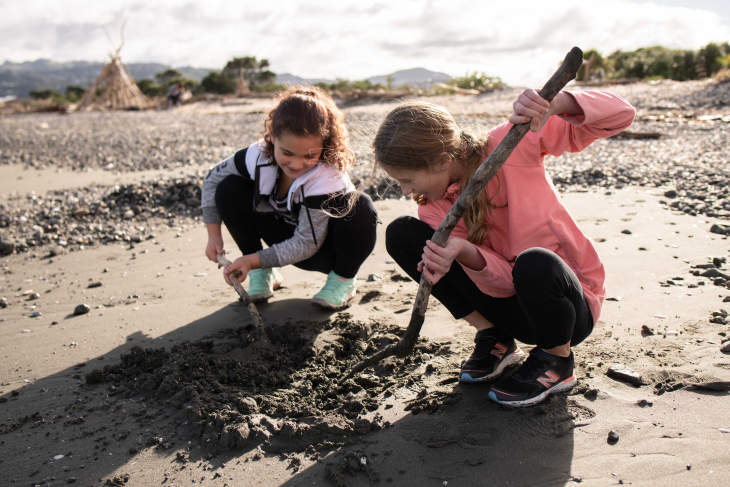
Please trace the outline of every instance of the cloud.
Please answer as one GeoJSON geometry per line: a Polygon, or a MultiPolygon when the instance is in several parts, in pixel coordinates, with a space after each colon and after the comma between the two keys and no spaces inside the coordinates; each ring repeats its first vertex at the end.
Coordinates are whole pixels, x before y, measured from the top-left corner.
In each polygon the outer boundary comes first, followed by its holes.
{"type": "Polygon", "coordinates": [[[104,60],[111,48],[103,29],[108,29],[116,43],[119,39],[119,28],[124,18],[128,18],[122,55],[126,62],[152,62],[220,68],[233,56],[251,55],[270,59],[273,71],[316,77],[360,79],[377,74],[419,66],[456,75],[472,70],[500,76],[510,84],[539,85],[573,45],[608,53],[617,49],[628,50],[650,45],[695,49],[708,42],[730,40],[730,28],[718,14],[703,10],[615,0],[588,2],[581,0],[554,1],[547,10],[544,1],[523,0],[519,2],[444,0],[405,0],[389,3],[369,3],[358,0],[296,2],[292,0],[270,0],[253,8],[234,0],[208,0],[202,2],[163,0],[152,2],[109,0],[105,2],[32,0],[22,2],[0,1],[0,60],[23,61],[44,57],[56,60],[104,60]]]}

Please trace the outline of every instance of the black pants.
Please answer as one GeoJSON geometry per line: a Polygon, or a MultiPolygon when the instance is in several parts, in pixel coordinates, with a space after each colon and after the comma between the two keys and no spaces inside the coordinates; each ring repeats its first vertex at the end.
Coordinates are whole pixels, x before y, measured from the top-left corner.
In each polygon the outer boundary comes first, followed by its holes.
{"type": "MultiPolygon", "coordinates": [[[[301,269],[329,274],[332,270],[341,277],[354,278],[362,264],[375,248],[376,238],[377,213],[369,196],[363,193],[358,193],[355,205],[345,217],[330,217],[327,235],[317,253],[307,259],[293,264],[301,269]]],[[[293,236],[295,228],[288,224],[273,212],[262,213],[253,211],[254,182],[238,176],[228,176],[218,185],[215,197],[218,210],[224,223],[244,256],[262,250],[261,239],[269,246],[285,241],[293,236]]],[[[344,200],[352,195],[340,196],[341,201],[328,201],[328,207],[339,207],[345,204],[344,200]]]]}
{"type": "MultiPolygon", "coordinates": [[[[496,298],[483,293],[469,277],[458,262],[454,262],[449,272],[433,287],[432,294],[459,320],[476,310],[499,329],[523,343],[536,345],[541,348],[548,349],[570,342],[572,346],[579,344],[593,331],[593,319],[578,278],[556,253],[542,248],[532,248],[523,252],[517,257],[512,274],[516,295],[508,298],[496,298]]],[[[416,265],[420,262],[426,240],[432,239],[434,231],[428,224],[412,217],[400,217],[389,225],[386,232],[386,245],[388,252],[404,271],[417,282],[421,279],[416,265]]]]}

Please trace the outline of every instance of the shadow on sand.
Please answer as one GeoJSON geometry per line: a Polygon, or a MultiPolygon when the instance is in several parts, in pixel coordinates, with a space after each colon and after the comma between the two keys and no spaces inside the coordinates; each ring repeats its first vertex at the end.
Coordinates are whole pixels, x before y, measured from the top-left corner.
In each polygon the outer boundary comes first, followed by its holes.
{"type": "MultiPolygon", "coordinates": [[[[260,441],[252,441],[241,450],[221,449],[212,435],[191,437],[184,410],[175,409],[173,400],[155,398],[155,393],[132,395],[110,383],[87,385],[83,377],[92,370],[115,364],[134,347],[168,349],[192,339],[203,340],[220,335],[225,329],[244,327],[252,322],[244,306],[234,303],[153,340],[139,332],[127,337],[127,343],[87,362],[40,379],[16,391],[0,396],[0,472],[1,485],[60,485],[73,480],[78,485],[178,485],[203,476],[210,485],[259,483],[246,472],[246,465],[261,464],[267,459],[277,459],[282,475],[266,482],[282,485],[368,485],[376,478],[399,485],[561,485],[570,479],[574,428],[593,414],[564,395],[554,397],[546,405],[524,410],[507,410],[487,400],[488,386],[448,385],[461,399],[432,414],[413,415],[401,412],[391,426],[364,434],[349,434],[334,443],[325,443],[319,452],[295,448],[300,454],[259,452],[260,441]],[[366,458],[370,476],[347,464],[347,458],[366,458]],[[144,469],[134,465],[141,459],[156,466],[144,469]],[[128,469],[132,474],[131,479],[118,474],[128,469]]],[[[332,314],[310,306],[305,299],[286,299],[262,306],[266,324],[300,321],[323,322],[332,314]]],[[[405,401],[399,401],[393,410],[402,411],[405,401]]]]}

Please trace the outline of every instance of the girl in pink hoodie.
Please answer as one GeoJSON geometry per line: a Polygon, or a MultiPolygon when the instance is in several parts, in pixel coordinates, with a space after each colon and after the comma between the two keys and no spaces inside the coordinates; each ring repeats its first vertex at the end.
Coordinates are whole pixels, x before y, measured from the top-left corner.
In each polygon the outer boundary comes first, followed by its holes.
{"type": "Polygon", "coordinates": [[[428,281],[434,284],[432,293],[458,319],[464,319],[477,330],[473,355],[463,364],[459,377],[462,382],[486,382],[497,378],[506,367],[521,362],[525,355],[514,341],[536,345],[516,372],[494,383],[488,396],[496,402],[521,407],[537,404],[549,395],[574,387],[574,358],[571,348],[588,338],[599,316],[605,293],[605,272],[598,253],[564,206],[542,163],[546,154],[558,156],[565,152],[579,152],[599,138],[606,138],[630,126],[636,111],[622,97],[604,92],[561,92],[549,104],[534,90],[525,90],[514,103],[509,122],[495,128],[482,138],[461,128],[444,108],[425,102],[408,102],[396,108],[383,121],[374,140],[375,163],[400,184],[403,194],[410,194],[418,204],[418,219],[402,216],[387,226],[386,243],[389,254],[417,282],[424,271],[428,281]],[[513,124],[530,123],[530,130],[456,227],[443,249],[429,239],[486,156],[496,147],[513,124]]]}

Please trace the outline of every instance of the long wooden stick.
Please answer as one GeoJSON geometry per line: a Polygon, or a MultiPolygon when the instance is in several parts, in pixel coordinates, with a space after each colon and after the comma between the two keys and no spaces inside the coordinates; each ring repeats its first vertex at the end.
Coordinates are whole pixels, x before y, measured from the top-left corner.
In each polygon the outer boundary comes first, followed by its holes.
{"type": "MultiPolygon", "coordinates": [[[[477,170],[465,190],[458,198],[445,217],[431,239],[435,244],[444,247],[452,231],[463,215],[496,174],[518,144],[529,130],[529,123],[512,126],[508,133],[477,170]]],[[[339,383],[343,383],[354,375],[390,356],[405,357],[411,353],[416,343],[424,322],[432,286],[422,274],[410,321],[404,337],[401,341],[388,347],[355,365],[339,383]]],[[[540,91],[540,96],[550,102],[570,80],[574,79],[583,61],[583,51],[575,46],[566,56],[562,64],[540,91]]]]}
{"type": "MultiPolygon", "coordinates": [[[[247,307],[250,314],[254,322],[255,329],[253,333],[259,333],[263,331],[263,324],[262,319],[258,311],[247,292],[243,288],[237,277],[241,275],[241,271],[233,271],[229,276],[234,288],[241,298],[243,302],[247,307]]],[[[224,254],[218,254],[217,258],[219,267],[225,267],[232,264],[227,260],[224,254]]]]}

